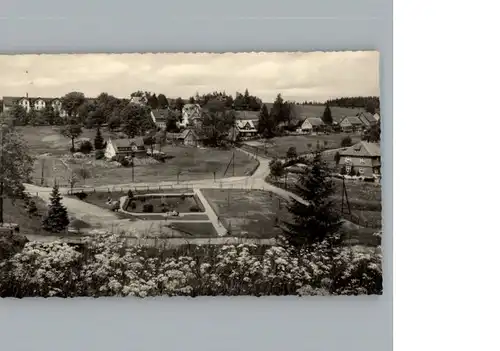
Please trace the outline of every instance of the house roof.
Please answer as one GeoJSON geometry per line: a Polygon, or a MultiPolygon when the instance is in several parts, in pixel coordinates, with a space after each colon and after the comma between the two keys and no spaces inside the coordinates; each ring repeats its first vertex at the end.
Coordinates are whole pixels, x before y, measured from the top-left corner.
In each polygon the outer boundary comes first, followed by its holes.
{"type": "Polygon", "coordinates": [[[185,104],[182,109],[183,113],[185,111],[199,109],[201,108],[199,104],[193,104],[187,103],[189,104],[185,104]]]}
{"type": "Polygon", "coordinates": [[[151,113],[153,116],[155,121],[158,122],[165,122],[171,114],[171,111],[168,109],[155,109],[157,110],[152,110],[151,113]]]}
{"type": "Polygon", "coordinates": [[[169,133],[171,132],[166,133],[167,140],[168,139],[174,139],[183,140],[190,134],[192,134],[196,140],[198,137],[195,131],[191,129],[184,129],[182,132],[178,133],[169,133]]]}
{"type": "Polygon", "coordinates": [[[340,156],[365,157],[381,157],[380,148],[380,144],[364,141],[358,143],[339,152],[340,156]]]}
{"type": "Polygon", "coordinates": [[[364,124],[360,119],[359,117],[355,116],[347,116],[341,121],[348,121],[350,124],[355,125],[360,125],[364,124]]]}
{"type": "Polygon", "coordinates": [[[312,126],[320,126],[324,125],[324,123],[321,118],[315,117],[310,117],[308,118],[305,119],[304,124],[307,120],[312,126]]]}
{"type": "Polygon", "coordinates": [[[124,148],[128,148],[132,146],[134,144],[139,148],[144,148],[144,141],[142,137],[135,137],[137,138],[123,139],[112,139],[111,141],[114,146],[118,149],[124,148]]]}
{"type": "Polygon", "coordinates": [[[196,139],[197,137],[197,136],[195,132],[191,129],[186,129],[182,131],[177,138],[180,139],[184,139],[190,134],[192,134],[196,139]]]}
{"type": "Polygon", "coordinates": [[[6,106],[11,106],[15,104],[18,98],[14,97],[4,96],[3,99],[3,104],[6,106]]]}
{"type": "Polygon", "coordinates": [[[55,100],[60,100],[60,98],[56,98],[36,97],[28,97],[24,96],[18,97],[8,96],[4,96],[3,99],[3,103],[8,106],[13,105],[23,99],[28,99],[30,103],[32,103],[38,100],[42,100],[46,102],[51,102],[55,100]]]}
{"type": "Polygon", "coordinates": [[[250,129],[256,129],[255,125],[253,120],[237,120],[236,123],[237,128],[241,130],[242,129],[244,129],[247,124],[249,125],[250,129]]]}
{"type": "Polygon", "coordinates": [[[366,126],[371,126],[371,122],[363,115],[361,113],[359,116],[360,121],[366,126]]]}
{"type": "Polygon", "coordinates": [[[201,117],[202,109],[198,104],[186,104],[185,106],[184,104],[182,111],[182,115],[185,115],[189,121],[190,118],[191,119],[201,117]]]}
{"type": "Polygon", "coordinates": [[[371,124],[373,124],[377,122],[377,119],[371,113],[367,112],[361,112],[359,116],[360,118],[364,118],[371,124]]]}
{"type": "Polygon", "coordinates": [[[139,96],[135,96],[131,97],[130,101],[131,103],[140,104],[140,105],[145,104],[144,99],[143,97],[139,96]]]}

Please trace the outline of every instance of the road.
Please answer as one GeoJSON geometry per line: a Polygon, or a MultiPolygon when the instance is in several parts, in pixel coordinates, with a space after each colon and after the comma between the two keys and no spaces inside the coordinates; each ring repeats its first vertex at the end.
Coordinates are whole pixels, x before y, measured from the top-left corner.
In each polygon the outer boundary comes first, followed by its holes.
{"type": "MultiPolygon", "coordinates": [[[[239,150],[258,160],[259,165],[255,172],[250,176],[222,178],[214,182],[213,178],[201,180],[187,181],[179,183],[175,181],[143,183],[112,184],[88,188],[82,187],[72,189],[74,191],[95,189],[97,191],[140,189],[150,188],[153,193],[158,188],[191,188],[199,194],[199,189],[210,188],[252,190],[262,190],[271,192],[287,200],[294,199],[303,203],[307,202],[298,196],[284,189],[272,185],[264,181],[270,172],[270,159],[259,156],[240,148],[239,150]]],[[[139,231],[154,228],[160,230],[165,225],[164,221],[132,221],[120,218],[116,213],[104,210],[100,207],[74,198],[63,195],[63,204],[67,209],[69,214],[73,217],[88,223],[93,227],[123,230],[132,230],[139,231]]],[[[219,222],[215,213],[204,197],[200,197],[207,211],[206,213],[220,237],[227,231],[219,222]]],[[[25,184],[26,189],[31,195],[39,197],[49,203],[51,188],[25,184]]],[[[208,241],[215,242],[215,238],[209,239],[190,238],[184,239],[176,238],[180,243],[208,241]]],[[[224,237],[217,240],[243,240],[240,238],[234,238],[224,237]]],[[[61,194],[66,194],[71,190],[68,188],[60,188],[61,194]]],[[[336,150],[328,150],[333,153],[336,150]]],[[[50,237],[44,237],[46,241],[50,237]]],[[[165,239],[170,241],[175,239],[165,239]]]]}

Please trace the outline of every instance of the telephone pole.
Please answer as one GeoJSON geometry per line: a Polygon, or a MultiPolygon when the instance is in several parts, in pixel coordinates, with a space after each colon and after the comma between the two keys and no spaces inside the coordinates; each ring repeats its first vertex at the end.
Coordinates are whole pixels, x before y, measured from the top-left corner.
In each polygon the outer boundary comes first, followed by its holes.
{"type": "Polygon", "coordinates": [[[342,180],[342,198],[341,209],[341,213],[344,214],[344,198],[345,196],[345,201],[347,206],[348,214],[351,214],[350,204],[348,198],[347,190],[345,184],[345,178],[343,175],[342,180]]]}

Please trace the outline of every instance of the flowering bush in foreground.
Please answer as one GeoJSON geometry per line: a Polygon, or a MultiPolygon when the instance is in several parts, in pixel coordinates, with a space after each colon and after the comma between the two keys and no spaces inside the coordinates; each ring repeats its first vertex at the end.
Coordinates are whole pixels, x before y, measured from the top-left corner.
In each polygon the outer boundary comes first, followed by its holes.
{"type": "Polygon", "coordinates": [[[51,296],[66,297],[89,296],[136,296],[140,297],[166,295],[172,296],[229,295],[347,295],[382,294],[381,256],[379,252],[369,253],[345,248],[332,248],[325,242],[308,251],[296,252],[290,250],[285,246],[267,246],[247,244],[216,246],[189,246],[178,249],[155,249],[140,247],[126,247],[119,236],[108,234],[88,240],[86,248],[79,250],[61,242],[45,243],[27,243],[23,250],[0,263],[0,294],[5,297],[51,296]]]}

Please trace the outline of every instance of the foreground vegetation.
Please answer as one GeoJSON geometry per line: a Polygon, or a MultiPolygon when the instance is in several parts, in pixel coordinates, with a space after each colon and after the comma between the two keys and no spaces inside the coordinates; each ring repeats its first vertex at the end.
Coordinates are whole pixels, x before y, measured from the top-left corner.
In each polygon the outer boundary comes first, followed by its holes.
{"type": "Polygon", "coordinates": [[[330,247],[328,239],[306,251],[297,251],[285,245],[269,246],[246,245],[204,246],[188,246],[175,250],[148,249],[142,247],[128,248],[118,236],[107,235],[93,239],[88,239],[86,248],[79,250],[61,242],[43,243],[27,243],[22,250],[0,263],[0,296],[22,297],[39,296],[43,297],[112,296],[136,296],[141,297],[167,295],[173,296],[266,295],[348,295],[381,294],[382,290],[381,257],[379,253],[358,252],[347,247],[340,248],[330,247]]]}

